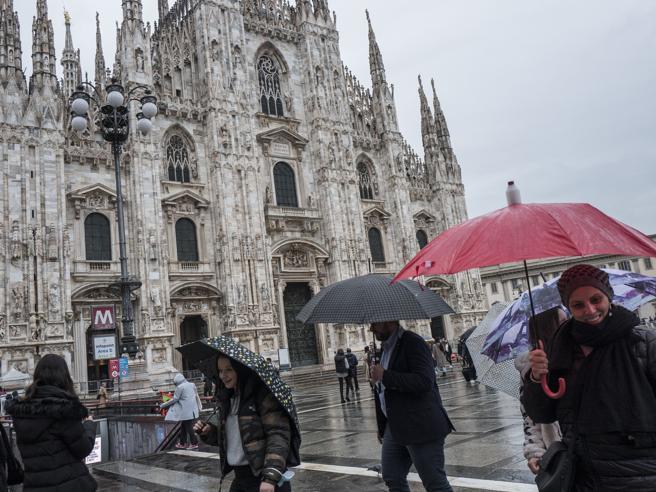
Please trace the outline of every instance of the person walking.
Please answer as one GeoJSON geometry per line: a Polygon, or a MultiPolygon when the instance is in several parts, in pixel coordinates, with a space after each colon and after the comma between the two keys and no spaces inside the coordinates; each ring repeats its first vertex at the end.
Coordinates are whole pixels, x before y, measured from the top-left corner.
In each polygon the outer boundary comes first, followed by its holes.
{"type": "Polygon", "coordinates": [[[98,406],[101,407],[105,407],[109,398],[106,386],[106,383],[102,382],[100,386],[96,397],[98,401],[98,406]]]}
{"type": "Polygon", "coordinates": [[[188,382],[182,374],[178,373],[174,378],[174,383],[176,387],[173,397],[160,405],[160,409],[168,409],[165,419],[167,421],[181,421],[180,440],[174,447],[185,449],[198,449],[198,441],[193,429],[194,420],[199,417],[199,410],[201,407],[195,384],[188,382]]]}
{"type": "Polygon", "coordinates": [[[213,387],[214,385],[211,378],[207,376],[204,376],[203,379],[204,384],[203,385],[203,396],[206,397],[211,396],[214,394],[213,387]]]}
{"type": "Polygon", "coordinates": [[[561,275],[557,287],[562,301],[573,317],[558,328],[548,346],[548,354],[541,348],[529,352],[530,372],[524,381],[521,400],[529,416],[537,423],[559,422],[563,435],[563,441],[573,453],[574,476],[569,483],[562,483],[562,490],[613,492],[618,491],[646,492],[656,490],[656,332],[639,325],[639,317],[621,306],[612,304],[613,292],[607,273],[591,265],[580,264],[570,268],[561,275]],[[550,399],[541,388],[540,380],[545,374],[552,389],[562,377],[566,383],[566,392],[561,399],[550,399]]]}
{"type": "Polygon", "coordinates": [[[298,453],[301,438],[293,432],[293,425],[288,414],[270,390],[252,370],[239,362],[225,355],[218,355],[217,362],[219,381],[217,388],[217,399],[219,403],[218,417],[210,422],[197,422],[194,428],[204,442],[219,447],[220,462],[223,476],[233,471],[235,476],[230,488],[230,492],[291,492],[291,486],[284,476],[287,468],[301,463],[298,453]]]}
{"type": "Polygon", "coordinates": [[[34,371],[33,382],[26,390],[24,397],[11,399],[7,404],[7,412],[13,419],[17,445],[23,461],[24,473],[23,492],[64,491],[86,492],[97,490],[97,484],[83,461],[93,450],[96,436],[96,423],[89,417],[89,413],[76,395],[67,364],[63,358],[54,354],[46,354],[39,361],[34,371]]]}
{"type": "Polygon", "coordinates": [[[358,371],[357,367],[359,362],[357,356],[353,353],[352,353],[350,348],[346,348],[346,358],[348,362],[349,366],[349,373],[356,392],[359,392],[359,387],[358,376],[357,371],[358,371]]]}
{"type": "Polygon", "coordinates": [[[430,350],[422,337],[401,327],[398,321],[372,323],[371,329],[377,340],[382,341],[382,353],[380,363],[371,367],[372,378],[377,388],[375,397],[378,438],[382,445],[382,476],[390,492],[410,492],[407,476],[413,463],[427,492],[453,492],[445,474],[444,439],[454,428],[443,406],[436,381],[433,361],[430,350]]]}
{"type": "Polygon", "coordinates": [[[447,367],[448,363],[443,346],[438,342],[432,342],[431,352],[434,362],[434,364],[437,370],[440,371],[442,376],[447,376],[447,367]]]}
{"type": "Polygon", "coordinates": [[[368,382],[372,391],[374,391],[374,385],[371,379],[371,373],[372,357],[372,353],[371,349],[369,345],[364,347],[364,358],[365,366],[364,364],[365,372],[365,378],[368,382]]]}
{"type": "Polygon", "coordinates": [[[341,403],[345,403],[346,400],[350,402],[349,393],[349,389],[354,397],[354,392],[349,371],[349,364],[342,348],[339,348],[334,358],[335,368],[339,382],[341,403]],[[344,385],[346,385],[346,396],[344,396],[344,385]]]}

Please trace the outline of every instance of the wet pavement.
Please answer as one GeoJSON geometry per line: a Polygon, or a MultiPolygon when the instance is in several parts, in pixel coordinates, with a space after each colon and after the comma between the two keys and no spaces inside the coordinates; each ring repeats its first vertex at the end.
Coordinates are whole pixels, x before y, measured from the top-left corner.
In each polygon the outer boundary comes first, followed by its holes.
{"type": "MultiPolygon", "coordinates": [[[[527,492],[537,490],[522,454],[522,422],[517,400],[479,384],[468,384],[456,370],[438,380],[445,407],[457,430],[447,437],[445,448],[446,470],[455,491],[480,491],[527,492]]],[[[364,490],[385,492],[386,488],[376,471],[367,471],[380,463],[380,446],[377,441],[373,396],[367,385],[362,385],[358,399],[341,405],[336,378],[334,384],[300,390],[295,393],[303,434],[301,453],[303,464],[297,469],[292,484],[294,490],[311,492],[364,490]]],[[[133,490],[190,491],[218,491],[220,473],[216,448],[202,447],[198,451],[178,450],[138,458],[129,462],[98,464],[93,470],[99,480],[100,490],[115,491],[133,490]]],[[[424,490],[416,474],[411,473],[409,478],[413,492],[424,490]]],[[[228,491],[231,476],[224,480],[223,490],[228,491]]]]}

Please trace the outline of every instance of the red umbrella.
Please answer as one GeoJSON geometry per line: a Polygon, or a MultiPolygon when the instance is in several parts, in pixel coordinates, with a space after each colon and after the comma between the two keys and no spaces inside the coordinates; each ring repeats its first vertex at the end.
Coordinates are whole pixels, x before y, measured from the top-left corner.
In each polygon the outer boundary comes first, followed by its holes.
{"type": "MultiPolygon", "coordinates": [[[[564,256],[581,256],[599,254],[633,255],[656,258],[656,243],[640,232],[608,216],[591,205],[583,203],[539,204],[522,204],[514,182],[510,182],[507,194],[509,206],[464,222],[441,233],[419,252],[395,277],[393,281],[422,275],[449,274],[480,267],[523,260],[528,284],[528,270],[525,260],[564,256]]],[[[546,376],[543,380],[543,386],[547,392],[546,376]]],[[[564,394],[564,379],[560,385],[564,394]]]]}

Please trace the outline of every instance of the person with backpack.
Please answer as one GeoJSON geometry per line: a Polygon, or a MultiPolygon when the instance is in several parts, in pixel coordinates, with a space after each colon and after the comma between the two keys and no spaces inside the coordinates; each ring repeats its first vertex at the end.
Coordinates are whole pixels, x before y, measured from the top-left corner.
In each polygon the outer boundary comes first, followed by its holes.
{"type": "Polygon", "coordinates": [[[357,356],[353,353],[350,348],[346,348],[346,358],[349,364],[349,373],[355,388],[355,392],[359,392],[359,388],[358,377],[357,372],[358,360],[357,356]]]}
{"type": "Polygon", "coordinates": [[[76,394],[66,361],[60,356],[53,354],[46,354],[41,358],[34,371],[33,382],[26,390],[24,398],[14,398],[7,402],[6,411],[13,419],[17,445],[23,461],[24,471],[23,492],[60,491],[91,492],[97,490],[97,484],[83,460],[93,451],[96,435],[96,424],[89,416],[89,412],[82,404],[76,394]]]}

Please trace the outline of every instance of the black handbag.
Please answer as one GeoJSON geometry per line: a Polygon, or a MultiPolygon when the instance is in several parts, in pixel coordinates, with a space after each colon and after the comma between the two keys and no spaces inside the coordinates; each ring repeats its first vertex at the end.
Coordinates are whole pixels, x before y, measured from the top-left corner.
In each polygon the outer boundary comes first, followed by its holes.
{"type": "Polygon", "coordinates": [[[7,461],[7,485],[15,485],[23,483],[24,477],[24,472],[21,464],[14,454],[13,450],[3,425],[0,423],[0,433],[2,436],[2,444],[4,448],[7,461]]]}
{"type": "Polygon", "coordinates": [[[574,460],[574,442],[569,447],[563,441],[555,441],[549,447],[540,460],[540,468],[535,478],[535,481],[540,492],[569,492],[573,485],[575,465],[574,460]]]}

